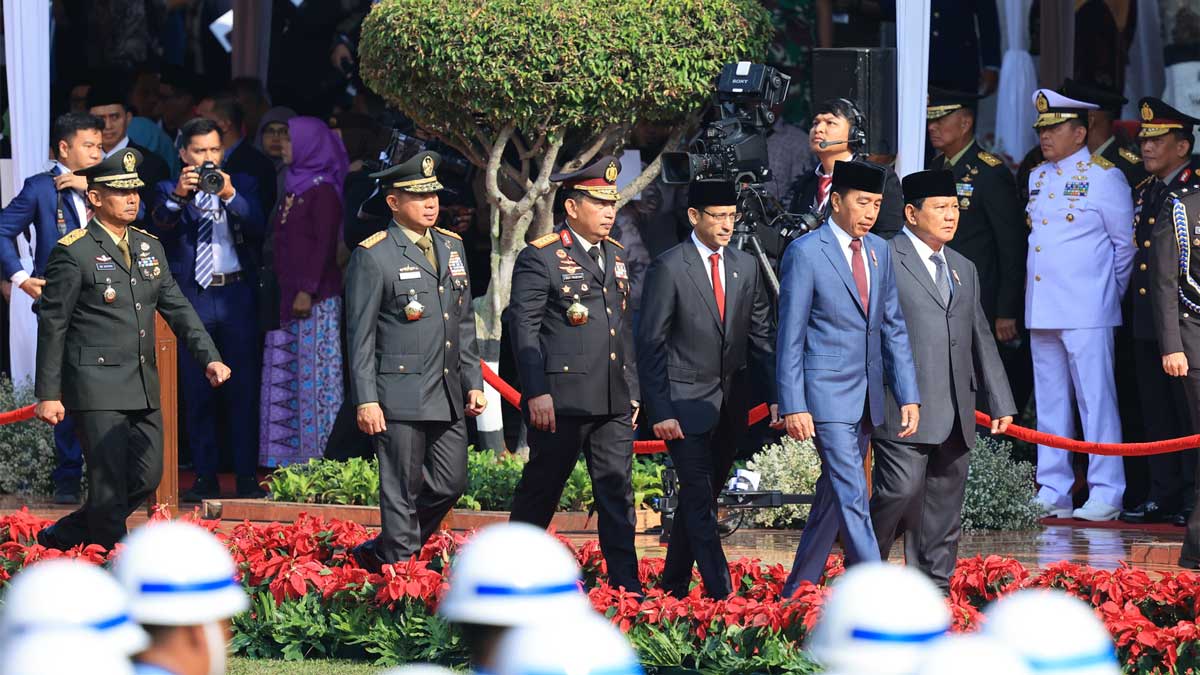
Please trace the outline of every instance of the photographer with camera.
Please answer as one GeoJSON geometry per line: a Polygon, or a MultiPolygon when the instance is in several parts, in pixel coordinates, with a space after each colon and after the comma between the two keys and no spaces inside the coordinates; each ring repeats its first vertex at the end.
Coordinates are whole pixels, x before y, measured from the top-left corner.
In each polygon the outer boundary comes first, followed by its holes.
{"type": "MultiPolygon", "coordinates": [[[[247,241],[263,239],[266,231],[260,208],[236,190],[229,175],[217,168],[224,155],[220,127],[210,119],[198,118],[185,123],[180,129],[179,154],[184,166],[177,182],[163,181],[156,186],[151,214],[151,231],[163,241],[169,267],[231,368],[242,375],[229,383],[219,396],[227,417],[239,497],[263,497],[256,480],[258,430],[257,426],[258,368],[258,330],[255,292],[257,260],[247,241]]],[[[218,395],[208,386],[203,369],[180,345],[179,371],[196,483],[183,497],[186,502],[220,496],[216,478],[219,453],[214,422],[218,395]]]]}
{"type": "MultiPolygon", "coordinates": [[[[816,107],[809,135],[810,148],[819,160],[813,171],[800,175],[791,187],[788,211],[792,213],[813,213],[819,223],[829,217],[832,174],[835,162],[866,161],[866,119],[852,102],[842,97],[825,101],[816,107]]],[[[903,211],[904,204],[899,180],[892,168],[883,166],[885,173],[882,204],[872,233],[887,240],[900,231],[904,222],[903,211]]]]}

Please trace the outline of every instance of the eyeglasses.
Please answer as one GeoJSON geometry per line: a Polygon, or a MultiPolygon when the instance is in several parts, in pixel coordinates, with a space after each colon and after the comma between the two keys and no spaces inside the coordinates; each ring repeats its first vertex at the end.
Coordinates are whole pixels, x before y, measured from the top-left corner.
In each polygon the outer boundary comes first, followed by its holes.
{"type": "Polygon", "coordinates": [[[705,209],[701,209],[702,213],[703,213],[710,218],[718,222],[725,222],[736,223],[740,221],[742,215],[738,212],[734,212],[725,214],[715,214],[710,212],[705,209]]]}

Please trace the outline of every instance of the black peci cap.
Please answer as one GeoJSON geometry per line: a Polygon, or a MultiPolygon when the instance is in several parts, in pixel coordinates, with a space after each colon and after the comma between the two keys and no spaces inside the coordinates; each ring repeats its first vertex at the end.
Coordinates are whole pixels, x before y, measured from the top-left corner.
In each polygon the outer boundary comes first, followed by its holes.
{"type": "Polygon", "coordinates": [[[840,188],[856,190],[878,194],[883,194],[886,173],[883,167],[873,163],[861,160],[836,161],[832,177],[832,188],[836,190],[840,188]]]}
{"type": "Polygon", "coordinates": [[[953,172],[946,170],[931,170],[916,172],[904,177],[902,183],[904,202],[909,203],[930,197],[957,197],[957,187],[953,172]]]}

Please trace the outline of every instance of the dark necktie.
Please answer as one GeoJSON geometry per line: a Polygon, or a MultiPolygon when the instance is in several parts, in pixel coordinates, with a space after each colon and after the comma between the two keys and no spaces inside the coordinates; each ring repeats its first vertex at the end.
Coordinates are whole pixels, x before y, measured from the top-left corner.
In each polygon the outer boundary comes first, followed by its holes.
{"type": "Polygon", "coordinates": [[[852,273],[864,311],[869,307],[868,303],[869,297],[869,288],[866,274],[866,270],[862,252],[862,240],[856,238],[851,241],[850,246],[852,253],[852,273]]]}
{"type": "Polygon", "coordinates": [[[951,288],[946,270],[946,264],[944,259],[940,253],[934,253],[929,257],[935,266],[935,283],[942,299],[944,305],[948,306],[951,296],[951,288]]]}
{"type": "Polygon", "coordinates": [[[712,253],[709,257],[711,264],[711,270],[712,282],[716,304],[721,321],[724,322],[725,312],[725,293],[721,282],[720,273],[720,253],[712,253]]]}
{"type": "Polygon", "coordinates": [[[604,280],[605,272],[604,267],[600,258],[601,254],[599,244],[588,249],[587,252],[599,270],[600,278],[604,280]]]}

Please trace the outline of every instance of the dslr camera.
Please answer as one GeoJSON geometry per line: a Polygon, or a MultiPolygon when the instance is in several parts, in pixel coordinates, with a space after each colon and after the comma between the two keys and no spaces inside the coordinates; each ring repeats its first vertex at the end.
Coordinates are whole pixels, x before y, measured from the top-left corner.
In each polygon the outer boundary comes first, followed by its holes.
{"type": "Polygon", "coordinates": [[[203,192],[210,194],[217,194],[221,192],[225,185],[225,178],[220,172],[216,164],[211,162],[205,162],[199,167],[195,169],[198,174],[198,189],[203,192]]]}

